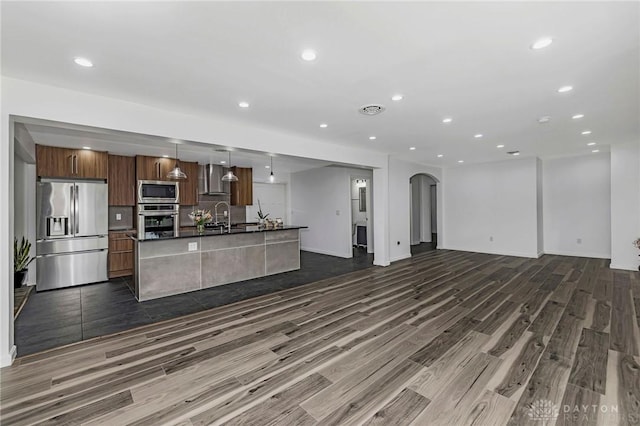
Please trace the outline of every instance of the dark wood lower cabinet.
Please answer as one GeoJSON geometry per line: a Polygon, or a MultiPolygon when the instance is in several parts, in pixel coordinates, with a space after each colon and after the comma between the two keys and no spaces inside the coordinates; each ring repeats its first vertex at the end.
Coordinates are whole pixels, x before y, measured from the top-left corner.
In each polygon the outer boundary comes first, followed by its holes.
{"type": "Polygon", "coordinates": [[[108,278],[113,278],[133,275],[134,265],[134,242],[127,235],[135,231],[121,231],[115,232],[109,232],[108,278]]]}

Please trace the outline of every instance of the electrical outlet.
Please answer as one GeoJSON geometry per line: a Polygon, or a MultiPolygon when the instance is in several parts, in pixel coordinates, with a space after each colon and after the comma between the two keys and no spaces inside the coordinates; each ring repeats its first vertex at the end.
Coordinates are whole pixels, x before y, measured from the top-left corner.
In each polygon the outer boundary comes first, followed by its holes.
{"type": "Polygon", "coordinates": [[[198,243],[196,242],[191,242],[189,243],[188,244],[188,251],[197,251],[198,249],[198,243]]]}
{"type": "Polygon", "coordinates": [[[339,216],[340,214],[340,210],[336,210],[336,216],[339,216]]]}
{"type": "Polygon", "coordinates": [[[494,237],[492,236],[490,236],[489,239],[490,242],[493,242],[494,241],[494,237]]]}
{"type": "Polygon", "coordinates": [[[582,244],[582,239],[580,238],[577,239],[577,244],[582,244]]]}
{"type": "Polygon", "coordinates": [[[119,213],[118,212],[115,216],[116,221],[118,221],[122,220],[122,215],[119,213]]]}

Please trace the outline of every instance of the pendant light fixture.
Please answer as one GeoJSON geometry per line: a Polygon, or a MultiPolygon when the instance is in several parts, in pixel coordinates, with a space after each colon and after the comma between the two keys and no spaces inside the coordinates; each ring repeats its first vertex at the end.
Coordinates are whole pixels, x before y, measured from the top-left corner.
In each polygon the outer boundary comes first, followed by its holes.
{"type": "Polygon", "coordinates": [[[187,179],[187,175],[181,170],[179,166],[178,153],[178,145],[176,142],[175,146],[176,152],[176,160],[174,168],[166,175],[167,179],[172,180],[182,180],[187,179]]]}
{"type": "Polygon", "coordinates": [[[231,167],[231,151],[228,151],[228,161],[229,169],[227,173],[221,178],[222,181],[227,182],[236,182],[238,181],[238,177],[232,172],[231,167]]]}
{"type": "Polygon", "coordinates": [[[270,183],[274,183],[275,181],[275,177],[273,171],[273,156],[271,156],[270,159],[271,159],[271,163],[270,170],[271,170],[269,179],[270,183]]]}

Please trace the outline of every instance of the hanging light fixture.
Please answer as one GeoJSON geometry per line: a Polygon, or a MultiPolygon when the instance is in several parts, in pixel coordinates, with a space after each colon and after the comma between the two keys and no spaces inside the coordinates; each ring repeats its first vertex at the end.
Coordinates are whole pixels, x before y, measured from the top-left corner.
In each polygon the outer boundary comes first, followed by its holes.
{"type": "Polygon", "coordinates": [[[227,173],[223,176],[221,180],[225,182],[236,182],[238,181],[238,177],[233,173],[230,167],[231,167],[231,151],[228,151],[228,161],[229,169],[227,173]]]}
{"type": "Polygon", "coordinates": [[[175,146],[176,152],[176,160],[174,168],[166,175],[167,179],[174,180],[180,180],[187,179],[187,175],[181,170],[179,166],[178,153],[178,145],[176,142],[175,146]]]}
{"type": "Polygon", "coordinates": [[[273,156],[271,156],[270,159],[271,159],[271,163],[270,170],[271,170],[269,179],[270,183],[274,183],[275,181],[275,177],[273,171],[273,156]]]}

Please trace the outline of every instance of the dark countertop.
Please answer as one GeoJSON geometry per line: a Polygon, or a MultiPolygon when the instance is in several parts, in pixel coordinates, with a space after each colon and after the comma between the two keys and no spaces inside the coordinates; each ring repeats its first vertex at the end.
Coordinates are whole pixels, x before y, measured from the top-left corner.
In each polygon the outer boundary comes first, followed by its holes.
{"type": "Polygon", "coordinates": [[[265,232],[273,232],[287,230],[305,229],[307,226],[284,225],[276,228],[261,228],[258,226],[245,226],[237,228],[232,228],[229,233],[225,227],[223,230],[219,229],[205,229],[204,233],[200,233],[196,230],[181,230],[178,236],[139,240],[134,235],[130,235],[130,237],[139,242],[149,242],[154,241],[187,238],[231,235],[252,233],[265,232]]]}

